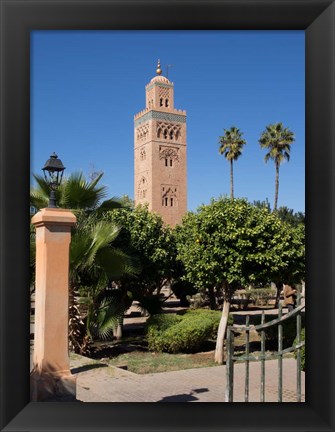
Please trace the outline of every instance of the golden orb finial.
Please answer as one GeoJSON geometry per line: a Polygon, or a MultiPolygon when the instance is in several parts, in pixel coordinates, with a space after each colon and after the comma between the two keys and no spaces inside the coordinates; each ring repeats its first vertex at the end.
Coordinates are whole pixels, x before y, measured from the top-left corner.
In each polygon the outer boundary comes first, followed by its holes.
{"type": "Polygon", "coordinates": [[[162,71],[160,65],[160,59],[158,59],[158,62],[156,71],[157,75],[161,75],[162,73],[162,71]]]}

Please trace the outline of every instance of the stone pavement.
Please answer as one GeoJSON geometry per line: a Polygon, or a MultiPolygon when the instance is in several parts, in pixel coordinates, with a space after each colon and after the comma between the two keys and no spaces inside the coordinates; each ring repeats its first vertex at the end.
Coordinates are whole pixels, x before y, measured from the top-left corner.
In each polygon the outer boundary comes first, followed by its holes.
{"type": "MultiPolygon", "coordinates": [[[[151,374],[139,375],[107,364],[101,361],[94,360],[73,354],[70,358],[71,372],[77,376],[77,400],[83,402],[224,402],[225,398],[226,374],[226,366],[220,366],[151,374]]],[[[296,361],[292,358],[285,358],[283,362],[283,402],[296,402],[296,390],[297,372],[296,361]]],[[[265,402],[277,402],[278,360],[267,360],[266,365],[266,381],[265,402]]],[[[260,402],[260,362],[250,362],[249,402],[260,402]]],[[[244,402],[245,363],[235,363],[234,370],[234,402],[244,402]]],[[[261,310],[249,311],[238,311],[232,312],[236,324],[244,323],[245,315],[255,315],[260,314],[261,310]]],[[[142,317],[130,317],[125,320],[126,325],[137,327],[145,324],[146,318],[142,317]]],[[[301,376],[302,402],[305,400],[305,375],[302,371],[301,376]]],[[[269,309],[264,313],[278,314],[278,309],[269,309]]],[[[31,334],[35,329],[31,324],[31,334]]],[[[287,313],[286,308],[282,312],[287,313]]]]}
{"type": "MultiPolygon", "coordinates": [[[[220,366],[151,374],[140,375],[80,356],[75,355],[71,360],[71,372],[77,376],[77,400],[84,402],[224,402],[225,396],[226,374],[226,366],[220,366]]],[[[283,402],[296,402],[296,379],[297,373],[296,362],[293,358],[283,359],[283,402]]],[[[276,360],[268,360],[266,364],[266,383],[265,402],[277,402],[278,365],[276,360]]],[[[260,363],[250,362],[249,402],[260,402],[260,363]]],[[[245,364],[236,362],[235,367],[234,394],[234,402],[244,402],[244,394],[245,364]]],[[[305,374],[302,372],[302,401],[305,401],[305,374]]]]}

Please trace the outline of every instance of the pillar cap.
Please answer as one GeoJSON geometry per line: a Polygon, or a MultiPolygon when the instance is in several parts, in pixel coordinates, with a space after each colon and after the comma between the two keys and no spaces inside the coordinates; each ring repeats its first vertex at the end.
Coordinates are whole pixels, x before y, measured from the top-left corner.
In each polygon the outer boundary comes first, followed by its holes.
{"type": "Polygon", "coordinates": [[[55,208],[42,208],[39,212],[35,214],[30,222],[36,226],[48,225],[49,224],[56,225],[54,224],[61,225],[66,225],[71,226],[76,223],[76,217],[71,211],[67,209],[55,208]]]}

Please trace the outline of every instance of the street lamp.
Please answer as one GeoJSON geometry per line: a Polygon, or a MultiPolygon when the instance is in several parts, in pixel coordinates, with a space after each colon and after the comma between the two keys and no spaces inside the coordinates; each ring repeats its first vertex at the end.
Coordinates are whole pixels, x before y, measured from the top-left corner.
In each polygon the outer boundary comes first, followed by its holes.
{"type": "Polygon", "coordinates": [[[47,161],[42,169],[43,171],[45,180],[50,187],[49,208],[56,208],[56,189],[60,186],[65,168],[62,163],[58,157],[54,152],[47,161]]]}

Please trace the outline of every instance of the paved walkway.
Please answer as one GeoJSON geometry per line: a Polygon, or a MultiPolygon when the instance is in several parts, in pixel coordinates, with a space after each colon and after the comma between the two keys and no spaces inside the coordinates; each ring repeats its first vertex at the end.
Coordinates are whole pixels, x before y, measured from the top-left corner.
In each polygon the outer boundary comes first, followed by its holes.
{"type": "MultiPolygon", "coordinates": [[[[102,362],[76,355],[71,355],[70,363],[71,371],[77,378],[77,400],[84,402],[224,402],[225,398],[226,376],[226,366],[219,366],[143,375],[139,375],[113,366],[109,366],[102,362]]],[[[297,371],[296,362],[293,358],[283,359],[283,402],[296,402],[296,391],[297,371]]],[[[278,364],[277,360],[268,360],[266,364],[266,381],[265,402],[277,402],[278,364]]],[[[250,362],[249,402],[260,402],[260,362],[250,362]]],[[[245,363],[235,363],[234,386],[234,402],[244,402],[245,363]]],[[[260,314],[261,310],[249,311],[239,311],[232,312],[235,323],[243,323],[246,315],[255,315],[260,314]]],[[[125,322],[130,326],[144,325],[146,318],[142,317],[129,317],[125,322]]],[[[302,402],[305,400],[305,375],[302,371],[301,376],[302,402]]],[[[271,314],[277,314],[279,310],[269,309],[264,313],[271,314]]],[[[35,332],[32,324],[31,324],[31,333],[35,332]]],[[[170,308],[170,312],[176,311],[170,308]]]]}
{"type": "MultiPolygon", "coordinates": [[[[220,366],[151,374],[140,375],[76,355],[71,360],[71,372],[77,376],[77,400],[84,402],[224,402],[226,381],[226,366],[220,366]]],[[[297,374],[296,361],[292,358],[283,360],[283,402],[296,402],[296,378],[297,374]]],[[[266,361],[266,389],[265,398],[266,402],[277,402],[278,365],[276,360],[266,361]]],[[[260,364],[253,361],[250,365],[250,389],[249,402],[260,402],[260,364]]],[[[234,395],[234,402],[244,402],[244,393],[245,365],[238,362],[235,366],[234,395]]],[[[305,401],[305,374],[302,372],[302,401],[305,401]]]]}

